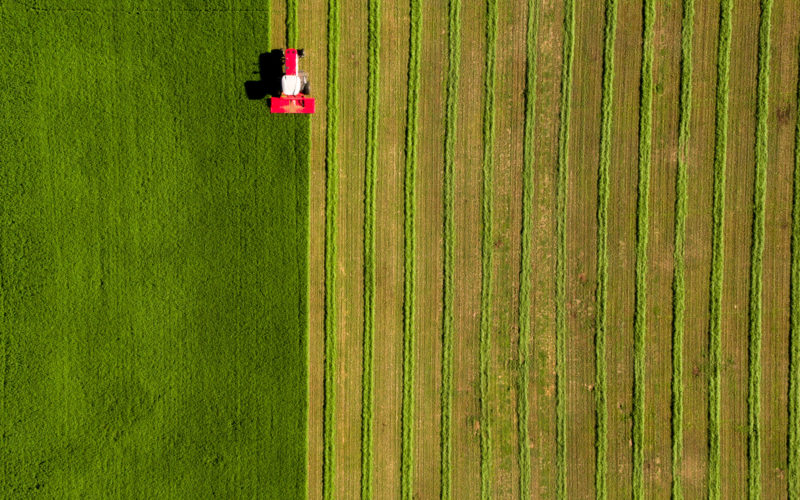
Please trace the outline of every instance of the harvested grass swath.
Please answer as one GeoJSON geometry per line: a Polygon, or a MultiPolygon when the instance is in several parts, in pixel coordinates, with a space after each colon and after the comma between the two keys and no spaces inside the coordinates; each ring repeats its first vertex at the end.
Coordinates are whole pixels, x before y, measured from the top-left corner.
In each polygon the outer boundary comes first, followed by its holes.
{"type": "Polygon", "coordinates": [[[286,0],[286,22],[287,26],[286,31],[286,41],[287,47],[296,47],[298,30],[297,16],[298,8],[298,0],[286,0]]]}
{"type": "Polygon", "coordinates": [[[523,155],[522,213],[521,248],[520,256],[521,260],[519,302],[519,335],[518,358],[520,362],[518,378],[518,391],[517,410],[520,481],[520,498],[530,498],[530,454],[528,424],[528,392],[529,352],[531,321],[532,251],[531,247],[533,218],[534,174],[534,151],[537,61],[536,54],[538,27],[537,4],[536,0],[528,0],[527,7],[525,105],[523,155]]]}
{"type": "Polygon", "coordinates": [[[484,85],[483,136],[483,151],[482,228],[482,244],[481,248],[482,262],[481,286],[480,327],[480,406],[481,416],[480,437],[481,459],[481,498],[486,499],[490,497],[491,474],[491,414],[489,406],[489,389],[491,313],[492,259],[493,238],[492,215],[493,198],[492,193],[494,163],[493,156],[494,134],[494,101],[497,25],[497,0],[487,0],[486,23],[486,69],[484,85]]]}
{"type": "Polygon", "coordinates": [[[753,235],[751,251],[749,320],[749,357],[748,396],[748,492],[751,499],[760,498],[760,475],[761,471],[760,434],[761,345],[762,341],[762,279],[764,239],[767,155],[769,75],[770,47],[770,18],[773,0],[761,0],[758,57],[756,119],[755,178],[753,205],[753,235]]]}
{"type": "Polygon", "coordinates": [[[338,164],[336,159],[338,135],[338,68],[339,36],[339,11],[338,2],[330,1],[328,5],[328,19],[327,30],[328,38],[327,53],[328,61],[326,123],[326,151],[325,155],[326,175],[325,234],[325,307],[324,312],[325,328],[324,367],[323,470],[323,498],[329,500],[334,498],[335,392],[336,342],[336,290],[335,286],[336,264],[336,229],[338,186],[338,164]]]}
{"type": "Polygon", "coordinates": [[[709,340],[709,404],[708,408],[709,460],[708,497],[712,500],[718,499],[720,495],[720,368],[721,346],[721,301],[723,278],[724,236],[724,197],[727,138],[730,43],[732,24],[732,0],[723,0],[720,7],[716,101],[714,162],[713,167],[712,232],[712,247],[710,281],[709,340]]]}
{"type": "Polygon", "coordinates": [[[606,481],[607,467],[606,348],[606,316],[608,273],[607,228],[607,217],[609,193],[609,171],[610,163],[613,109],[614,51],[614,43],[616,34],[617,8],[616,0],[606,0],[603,57],[600,157],[598,183],[598,206],[597,211],[598,233],[597,261],[598,269],[596,296],[597,307],[595,341],[596,359],[595,399],[596,407],[596,455],[595,488],[597,498],[604,500],[607,496],[606,481]]]}
{"type": "Polygon", "coordinates": [[[565,339],[566,335],[565,312],[566,293],[565,285],[566,243],[566,214],[568,171],[568,147],[572,73],[574,54],[575,13],[574,0],[565,0],[564,35],[564,52],[562,64],[560,116],[558,154],[557,198],[557,249],[556,272],[556,425],[557,447],[557,498],[566,498],[567,493],[566,484],[566,378],[565,339]]]}
{"type": "Polygon", "coordinates": [[[649,227],[649,201],[652,137],[652,86],[653,46],[653,28],[655,16],[655,4],[653,0],[645,0],[644,15],[639,134],[639,172],[637,206],[635,308],[634,325],[634,377],[633,402],[633,498],[643,498],[643,466],[645,382],[645,346],[646,334],[647,258],[649,227]]]}
{"type": "Polygon", "coordinates": [[[451,438],[451,424],[453,389],[453,362],[454,320],[453,299],[454,293],[454,167],[459,77],[460,45],[460,22],[461,0],[450,0],[448,4],[448,63],[446,87],[446,110],[445,125],[443,197],[444,201],[444,258],[442,360],[442,378],[441,401],[442,408],[441,427],[441,494],[443,499],[451,498],[452,489],[451,464],[452,454],[451,438]]]}
{"type": "Polygon", "coordinates": [[[374,367],[373,354],[375,327],[375,274],[376,270],[375,253],[376,173],[377,167],[379,67],[380,29],[380,0],[368,0],[368,44],[367,121],[364,208],[364,307],[362,393],[362,433],[361,494],[362,498],[372,498],[372,493],[373,393],[374,367]]]}
{"type": "Polygon", "coordinates": [[[683,346],[685,303],[685,250],[687,195],[687,171],[689,128],[691,113],[692,47],[694,13],[694,0],[683,0],[683,14],[681,34],[681,62],[679,118],[678,155],[676,181],[673,294],[672,387],[672,497],[677,500],[682,499],[681,476],[683,449],[683,346]]]}
{"type": "MultiPolygon", "coordinates": [[[[790,299],[791,319],[789,382],[789,395],[788,422],[800,422],[800,113],[797,114],[795,145],[795,161],[793,179],[792,233],[791,240],[791,290],[790,299]]],[[[788,438],[788,478],[789,498],[793,500],[800,499],[800,430],[797,426],[789,425],[788,438]]],[[[800,102],[800,78],[798,78],[798,89],[795,101],[800,102]]]]}
{"type": "Polygon", "coordinates": [[[401,425],[402,441],[401,472],[401,499],[411,499],[413,495],[412,473],[413,469],[413,438],[414,348],[415,270],[414,266],[416,237],[415,232],[415,190],[417,162],[418,108],[420,71],[421,29],[421,0],[410,0],[410,38],[409,49],[407,118],[405,150],[406,154],[404,185],[404,284],[403,365],[402,421],[401,425]]]}

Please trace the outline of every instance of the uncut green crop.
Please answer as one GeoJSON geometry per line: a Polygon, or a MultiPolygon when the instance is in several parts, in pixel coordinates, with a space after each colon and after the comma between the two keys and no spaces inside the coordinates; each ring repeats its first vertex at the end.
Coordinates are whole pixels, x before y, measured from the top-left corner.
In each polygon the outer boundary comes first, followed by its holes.
{"type": "Polygon", "coordinates": [[[401,432],[402,436],[401,475],[401,499],[411,499],[413,495],[413,484],[412,480],[413,462],[414,353],[415,267],[415,256],[416,236],[415,229],[417,151],[419,112],[420,57],[421,45],[421,0],[411,0],[410,17],[407,120],[405,144],[406,158],[404,177],[404,296],[403,309],[404,313],[403,336],[403,383],[401,432]]]}
{"type": "Polygon", "coordinates": [[[766,187],[768,116],[769,73],[770,49],[770,20],[772,0],[762,0],[761,5],[759,37],[756,116],[756,137],[755,180],[753,206],[753,235],[751,253],[749,326],[748,427],[748,474],[747,478],[749,497],[753,499],[760,497],[760,481],[761,465],[759,420],[760,412],[762,319],[762,278],[763,260],[766,187]]]}
{"type": "Polygon", "coordinates": [[[519,299],[519,340],[518,357],[520,361],[518,380],[518,397],[517,406],[519,463],[520,473],[520,497],[530,499],[530,455],[528,426],[529,414],[528,390],[529,358],[529,350],[531,323],[530,311],[531,307],[532,265],[533,207],[535,151],[534,153],[537,61],[536,57],[538,26],[537,6],[535,0],[528,0],[527,10],[526,47],[525,112],[524,125],[521,248],[520,257],[521,261],[519,299]]]}
{"type": "Polygon", "coordinates": [[[443,316],[442,349],[442,378],[441,401],[442,406],[441,429],[441,494],[444,499],[452,498],[452,474],[451,470],[452,448],[451,422],[453,391],[453,363],[454,320],[453,307],[454,285],[454,247],[455,243],[454,224],[454,167],[460,61],[460,22],[461,0],[449,0],[448,5],[448,65],[446,85],[446,100],[443,191],[444,207],[444,229],[443,316]]]}
{"type": "Polygon", "coordinates": [[[485,499],[490,497],[491,473],[491,415],[489,404],[491,305],[493,226],[492,228],[493,182],[494,161],[493,157],[494,135],[494,99],[497,27],[497,0],[487,0],[486,23],[486,59],[485,80],[483,96],[484,101],[483,118],[483,151],[482,228],[481,255],[482,256],[480,322],[480,398],[481,418],[480,435],[481,457],[481,498],[485,499]]]}
{"type": "Polygon", "coordinates": [[[565,0],[564,36],[564,54],[562,63],[560,117],[558,148],[557,201],[556,199],[557,225],[556,296],[556,401],[557,471],[557,496],[564,499],[567,495],[566,474],[566,378],[565,340],[566,334],[565,311],[566,300],[565,283],[566,249],[566,224],[568,165],[568,146],[572,75],[574,52],[575,11],[574,0],[565,0]]]}
{"type": "Polygon", "coordinates": [[[681,483],[681,471],[683,455],[683,345],[685,302],[685,242],[686,232],[688,144],[690,131],[689,126],[691,115],[692,46],[694,15],[694,0],[683,0],[683,15],[681,33],[681,65],[679,111],[678,157],[676,179],[673,296],[673,326],[672,359],[673,366],[672,381],[672,496],[677,500],[683,499],[681,483]]]}
{"type": "Polygon", "coordinates": [[[719,444],[720,422],[720,368],[721,346],[721,301],[723,277],[724,235],[723,231],[724,215],[725,170],[727,143],[729,71],[732,5],[731,0],[723,0],[720,8],[715,127],[714,164],[713,169],[712,232],[712,246],[710,284],[710,309],[709,328],[710,332],[709,351],[709,404],[708,408],[709,456],[709,470],[708,495],[711,500],[720,498],[720,448],[719,444]]]}
{"type": "Polygon", "coordinates": [[[607,459],[606,342],[606,325],[607,287],[608,280],[607,219],[609,192],[609,169],[610,163],[613,109],[614,53],[614,44],[616,33],[617,9],[616,0],[606,0],[603,51],[603,65],[601,111],[601,131],[597,213],[598,231],[597,263],[598,269],[596,296],[597,307],[595,340],[596,358],[595,396],[596,400],[596,455],[595,488],[597,497],[603,499],[607,497],[606,477],[608,468],[607,459]]]}
{"type": "Polygon", "coordinates": [[[336,382],[335,378],[336,362],[336,282],[336,236],[338,185],[338,163],[336,159],[338,135],[338,64],[339,42],[339,8],[337,2],[329,2],[327,30],[328,39],[327,50],[328,61],[325,154],[326,179],[325,192],[325,301],[324,314],[325,328],[324,363],[323,472],[322,484],[323,498],[329,500],[334,498],[335,414],[336,382]]]}
{"type": "Polygon", "coordinates": [[[361,491],[362,498],[372,498],[372,492],[373,394],[374,369],[373,352],[375,328],[375,231],[378,112],[380,27],[380,0],[370,0],[368,6],[368,41],[367,126],[367,134],[364,197],[364,303],[362,393],[362,440],[361,491]]]}

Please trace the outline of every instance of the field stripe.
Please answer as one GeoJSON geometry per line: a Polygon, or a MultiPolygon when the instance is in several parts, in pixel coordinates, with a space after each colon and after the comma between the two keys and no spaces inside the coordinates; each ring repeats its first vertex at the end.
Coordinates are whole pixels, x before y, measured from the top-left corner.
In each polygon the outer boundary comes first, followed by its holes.
{"type": "Polygon", "coordinates": [[[517,414],[518,420],[518,442],[520,477],[520,498],[530,498],[531,466],[528,423],[529,417],[528,387],[529,381],[529,348],[531,332],[532,240],[535,153],[534,148],[535,128],[537,57],[538,14],[536,0],[528,0],[527,5],[525,105],[523,159],[522,209],[520,286],[519,295],[519,338],[518,355],[519,363],[517,414]]]}
{"type": "Polygon", "coordinates": [[[339,8],[337,2],[328,2],[328,44],[327,48],[328,68],[326,120],[326,154],[325,159],[326,173],[325,228],[325,309],[324,313],[325,327],[324,377],[323,464],[323,497],[327,500],[334,498],[335,403],[336,337],[336,290],[335,286],[336,264],[336,226],[338,190],[338,163],[336,159],[338,135],[338,92],[339,8]]]}
{"type": "Polygon", "coordinates": [[[297,43],[298,27],[298,0],[286,0],[286,41],[287,47],[295,48],[297,43]]]}
{"type": "Polygon", "coordinates": [[[406,155],[404,185],[404,240],[403,359],[402,433],[401,479],[401,498],[410,499],[413,495],[412,479],[413,463],[413,438],[414,350],[415,270],[414,266],[415,252],[415,228],[417,145],[421,36],[421,0],[410,0],[410,26],[408,76],[408,92],[406,138],[406,155]]]}
{"type": "Polygon", "coordinates": [[[557,236],[556,283],[556,431],[557,447],[556,451],[557,467],[557,496],[564,499],[567,495],[566,480],[566,380],[565,339],[566,335],[565,310],[566,295],[565,288],[567,188],[568,176],[568,147],[572,73],[574,54],[575,9],[573,0],[565,0],[564,35],[564,52],[562,64],[561,87],[561,103],[559,133],[558,158],[557,197],[556,202],[557,236]]]}
{"type": "Polygon", "coordinates": [[[710,332],[709,347],[709,444],[709,468],[708,495],[711,500],[720,498],[720,368],[721,346],[721,300],[723,280],[724,246],[724,212],[725,176],[728,118],[728,102],[730,43],[732,24],[732,0],[723,0],[720,7],[716,101],[714,163],[713,167],[712,236],[710,311],[709,328],[710,332]]]}
{"type": "Polygon", "coordinates": [[[644,393],[645,387],[645,355],[647,295],[647,260],[649,225],[649,198],[652,137],[652,103],[653,29],[655,14],[655,4],[653,0],[644,0],[644,14],[639,138],[639,172],[637,206],[635,310],[634,323],[634,370],[633,405],[633,498],[643,498],[644,393]]]}
{"type": "MultiPolygon", "coordinates": [[[[791,290],[790,299],[791,319],[789,381],[789,398],[788,417],[789,426],[788,437],[788,480],[789,498],[793,500],[800,499],[800,428],[790,423],[800,421],[800,112],[797,116],[795,138],[795,161],[794,166],[792,220],[791,251],[791,290]]],[[[800,103],[800,79],[799,77],[796,98],[796,104],[800,103]]]]}
{"type": "Polygon", "coordinates": [[[491,481],[491,415],[489,403],[489,372],[490,350],[492,261],[493,230],[492,223],[494,152],[494,102],[497,26],[497,0],[487,0],[486,21],[486,71],[484,87],[483,130],[483,151],[482,228],[481,252],[482,256],[481,289],[480,322],[480,396],[481,418],[480,423],[481,463],[481,498],[489,498],[491,481]]]}
{"type": "Polygon", "coordinates": [[[681,475],[683,453],[683,346],[685,303],[685,250],[687,199],[687,167],[691,112],[692,46],[694,15],[694,0],[683,0],[683,14],[681,34],[681,68],[679,116],[678,154],[676,183],[673,296],[672,383],[672,497],[678,500],[682,498],[681,475]]]}
{"type": "Polygon", "coordinates": [[[597,498],[603,499],[607,497],[606,477],[607,473],[607,451],[606,336],[606,316],[608,277],[608,254],[607,250],[608,228],[607,218],[609,194],[609,168],[611,160],[611,146],[613,106],[614,58],[614,43],[616,35],[617,15],[617,7],[616,0],[606,0],[603,55],[600,156],[598,178],[598,197],[597,220],[598,225],[597,262],[597,279],[596,298],[597,306],[595,340],[596,356],[595,396],[596,408],[596,454],[595,487],[597,498]]]}
{"type": "Polygon", "coordinates": [[[442,350],[441,435],[441,496],[445,499],[451,498],[452,491],[451,462],[452,438],[451,423],[453,392],[453,354],[454,320],[453,302],[454,288],[454,246],[455,242],[454,225],[454,170],[459,76],[460,70],[460,22],[461,0],[449,0],[448,5],[448,68],[446,86],[446,112],[445,121],[443,197],[444,201],[444,230],[443,315],[442,350]]]}
{"type": "Polygon", "coordinates": [[[756,121],[755,182],[753,205],[753,234],[751,254],[749,321],[748,434],[748,494],[751,499],[759,498],[761,489],[760,417],[762,319],[762,279],[765,219],[767,153],[770,39],[770,18],[773,0],[761,0],[761,7],[759,34],[756,121]]]}
{"type": "Polygon", "coordinates": [[[362,387],[362,435],[361,494],[362,498],[372,498],[372,482],[373,460],[372,452],[373,436],[373,403],[374,363],[373,359],[375,324],[375,298],[376,276],[375,247],[376,178],[377,164],[379,67],[380,31],[380,0],[369,0],[368,9],[368,58],[366,156],[364,198],[364,309],[362,387]]]}

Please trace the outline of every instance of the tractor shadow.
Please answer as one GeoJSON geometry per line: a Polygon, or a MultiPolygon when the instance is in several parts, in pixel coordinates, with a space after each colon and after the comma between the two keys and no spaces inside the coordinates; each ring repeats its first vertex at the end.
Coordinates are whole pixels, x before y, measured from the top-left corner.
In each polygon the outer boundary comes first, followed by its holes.
{"type": "Polygon", "coordinates": [[[260,75],[260,79],[247,81],[244,84],[247,97],[252,100],[259,100],[268,97],[279,97],[281,94],[281,79],[283,75],[283,52],[277,48],[273,50],[259,55],[258,71],[252,73],[260,75]]]}

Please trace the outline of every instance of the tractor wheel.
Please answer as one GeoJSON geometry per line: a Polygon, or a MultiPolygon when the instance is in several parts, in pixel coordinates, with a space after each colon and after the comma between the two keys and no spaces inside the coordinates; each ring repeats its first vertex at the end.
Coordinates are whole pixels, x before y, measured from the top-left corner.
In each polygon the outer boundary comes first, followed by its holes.
{"type": "Polygon", "coordinates": [[[301,93],[305,95],[310,95],[310,81],[306,81],[302,88],[301,93]]]}
{"type": "Polygon", "coordinates": [[[298,57],[302,58],[303,56],[304,58],[304,49],[299,49],[297,52],[298,57]]]}

